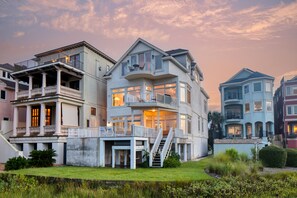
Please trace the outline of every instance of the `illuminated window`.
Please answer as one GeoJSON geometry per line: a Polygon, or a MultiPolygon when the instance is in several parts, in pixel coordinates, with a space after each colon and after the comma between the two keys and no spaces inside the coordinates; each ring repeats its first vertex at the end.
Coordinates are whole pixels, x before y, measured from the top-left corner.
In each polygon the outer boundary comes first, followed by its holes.
{"type": "Polygon", "coordinates": [[[39,120],[40,118],[40,108],[38,107],[32,107],[31,114],[32,114],[31,117],[31,126],[34,127],[40,126],[39,120]]]}
{"type": "Polygon", "coordinates": [[[45,124],[46,126],[51,125],[51,118],[52,112],[51,107],[46,107],[45,114],[45,124]]]}
{"type": "Polygon", "coordinates": [[[141,88],[140,86],[136,86],[134,87],[128,87],[127,90],[127,102],[139,102],[141,98],[140,96],[141,88]]]}
{"type": "Polygon", "coordinates": [[[167,100],[170,96],[172,98],[176,98],[176,83],[171,83],[169,84],[155,85],[154,88],[154,94],[156,99],[161,98],[166,102],[166,98],[167,100]],[[163,97],[164,95],[169,96],[165,98],[163,98],[163,97]],[[158,96],[159,94],[159,98],[158,96]]]}
{"type": "Polygon", "coordinates": [[[254,111],[262,111],[262,101],[255,101],[254,104],[254,111]]]}
{"type": "Polygon", "coordinates": [[[125,101],[124,99],[125,95],[124,91],[125,93],[125,89],[115,89],[111,91],[113,92],[112,96],[112,106],[123,106],[125,105],[125,101]]]}
{"type": "Polygon", "coordinates": [[[242,125],[228,125],[227,128],[228,135],[230,135],[236,137],[241,137],[242,131],[242,125]]]}
{"type": "Polygon", "coordinates": [[[245,105],[245,113],[249,113],[250,111],[250,105],[251,104],[247,103],[245,105]]]}
{"type": "Polygon", "coordinates": [[[186,102],[190,104],[191,102],[191,88],[188,84],[184,83],[180,83],[180,101],[182,102],[186,102]]]}

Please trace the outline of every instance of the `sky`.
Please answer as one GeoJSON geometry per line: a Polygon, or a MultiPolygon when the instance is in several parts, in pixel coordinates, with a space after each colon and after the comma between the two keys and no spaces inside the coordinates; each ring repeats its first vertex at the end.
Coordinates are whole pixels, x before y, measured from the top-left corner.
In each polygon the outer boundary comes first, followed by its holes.
{"type": "Polygon", "coordinates": [[[181,48],[189,50],[204,73],[203,85],[210,97],[209,104],[210,110],[220,110],[220,101],[219,84],[227,80],[243,68],[249,68],[275,77],[275,90],[282,75],[297,72],[297,1],[287,0],[187,0],[55,0],[0,0],[0,63],[14,63],[33,58],[35,54],[66,45],[85,40],[117,61],[133,43],[140,37],[160,48],[166,50],[181,48]]]}

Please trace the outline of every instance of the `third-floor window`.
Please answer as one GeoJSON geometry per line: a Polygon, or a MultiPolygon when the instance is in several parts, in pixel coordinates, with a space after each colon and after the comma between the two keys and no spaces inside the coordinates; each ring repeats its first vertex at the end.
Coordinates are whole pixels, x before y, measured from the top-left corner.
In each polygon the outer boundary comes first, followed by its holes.
{"type": "Polygon", "coordinates": [[[180,83],[180,101],[183,102],[191,104],[191,87],[186,83],[180,83]]]}

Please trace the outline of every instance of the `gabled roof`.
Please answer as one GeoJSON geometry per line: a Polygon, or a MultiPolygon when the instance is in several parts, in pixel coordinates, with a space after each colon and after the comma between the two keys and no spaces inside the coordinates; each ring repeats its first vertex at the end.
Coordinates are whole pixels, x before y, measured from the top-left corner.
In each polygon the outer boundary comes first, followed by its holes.
{"type": "MultiPolygon", "coordinates": [[[[15,89],[15,82],[14,81],[6,80],[1,78],[0,81],[1,81],[6,84],[7,88],[14,89],[15,89]]],[[[23,84],[20,84],[19,82],[19,88],[20,90],[24,90],[28,89],[28,86],[23,84]]]]}
{"type": "Polygon", "coordinates": [[[6,70],[13,71],[14,71],[14,66],[13,66],[8,63],[4,63],[6,64],[0,64],[0,68],[2,68],[6,70]]]}
{"type": "Polygon", "coordinates": [[[164,55],[162,56],[168,56],[168,54],[159,48],[153,45],[141,38],[138,38],[133,44],[124,54],[117,62],[105,75],[106,76],[110,75],[112,72],[123,60],[135,47],[136,46],[140,43],[142,43],[154,49],[160,53],[164,55]]]}
{"type": "Polygon", "coordinates": [[[76,43],[65,46],[51,50],[37,54],[34,56],[38,58],[45,56],[46,56],[57,53],[64,51],[69,50],[80,47],[84,46],[88,48],[99,55],[100,55],[108,60],[114,64],[116,63],[116,61],[104,53],[93,46],[87,42],[86,41],[83,41],[76,43]]]}
{"type": "Polygon", "coordinates": [[[263,78],[268,78],[274,80],[274,77],[268,75],[255,71],[253,71],[247,68],[244,68],[241,70],[232,77],[227,81],[223,83],[220,84],[222,85],[232,83],[236,83],[241,82],[252,79],[263,78]]]}
{"type": "Polygon", "coordinates": [[[167,51],[165,52],[168,54],[172,56],[178,54],[188,53],[188,50],[179,48],[180,49],[175,49],[167,51]]]}

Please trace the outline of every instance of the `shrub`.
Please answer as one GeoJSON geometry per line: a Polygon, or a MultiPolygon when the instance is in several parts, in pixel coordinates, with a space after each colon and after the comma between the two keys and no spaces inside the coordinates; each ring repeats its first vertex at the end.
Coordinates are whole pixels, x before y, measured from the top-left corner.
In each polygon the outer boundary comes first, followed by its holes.
{"type": "Polygon", "coordinates": [[[180,157],[180,155],[178,153],[172,152],[168,158],[164,160],[163,167],[166,168],[175,168],[181,166],[180,157]]]}
{"type": "Polygon", "coordinates": [[[30,153],[29,158],[30,156],[29,164],[34,167],[48,167],[54,165],[52,164],[56,162],[57,161],[53,158],[56,156],[55,150],[50,149],[48,150],[34,150],[30,153]]]}
{"type": "Polygon", "coordinates": [[[285,166],[287,157],[287,153],[285,149],[274,146],[268,146],[264,148],[262,148],[259,152],[259,158],[262,162],[264,166],[269,167],[275,167],[282,168],[285,166]]]}
{"type": "Polygon", "coordinates": [[[239,160],[243,162],[248,162],[250,160],[248,156],[248,154],[244,153],[240,153],[239,156],[239,160]]]}
{"type": "Polygon", "coordinates": [[[297,167],[297,149],[286,149],[287,153],[287,157],[286,166],[293,167],[297,167]]]}
{"type": "Polygon", "coordinates": [[[225,152],[229,157],[230,155],[231,160],[234,161],[238,160],[239,159],[239,155],[237,150],[233,148],[229,149],[228,148],[225,152]]]}
{"type": "Polygon", "coordinates": [[[219,162],[227,163],[228,162],[231,160],[229,155],[228,155],[224,153],[219,153],[218,155],[214,156],[214,158],[213,159],[219,162]]]}
{"type": "Polygon", "coordinates": [[[16,170],[26,168],[28,167],[28,160],[26,158],[22,157],[18,156],[20,157],[15,157],[11,158],[7,161],[5,165],[5,169],[6,171],[11,170],[16,170]]]}

